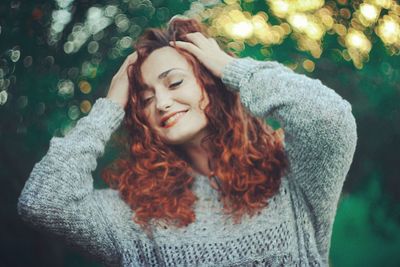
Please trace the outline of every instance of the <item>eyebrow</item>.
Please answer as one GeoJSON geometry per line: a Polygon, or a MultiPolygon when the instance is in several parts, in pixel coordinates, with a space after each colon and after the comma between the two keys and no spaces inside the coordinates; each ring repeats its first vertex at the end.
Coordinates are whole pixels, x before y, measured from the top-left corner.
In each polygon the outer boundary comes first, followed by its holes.
{"type": "Polygon", "coordinates": [[[181,68],[172,68],[170,69],[166,71],[165,71],[158,76],[158,79],[160,79],[164,78],[168,75],[170,71],[179,69],[181,68]]]}
{"type": "MultiPolygon", "coordinates": [[[[160,79],[164,79],[172,70],[179,70],[177,69],[184,70],[180,68],[172,68],[170,69],[165,71],[161,73],[158,77],[159,81],[160,79]]],[[[149,87],[147,84],[144,84],[144,86],[146,90],[150,88],[149,87]]]]}

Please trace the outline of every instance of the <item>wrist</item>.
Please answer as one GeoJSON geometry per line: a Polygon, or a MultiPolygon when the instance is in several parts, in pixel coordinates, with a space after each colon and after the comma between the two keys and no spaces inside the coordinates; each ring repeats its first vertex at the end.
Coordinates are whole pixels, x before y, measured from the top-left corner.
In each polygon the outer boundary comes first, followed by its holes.
{"type": "Polygon", "coordinates": [[[227,55],[227,57],[225,57],[222,61],[219,74],[219,78],[223,79],[222,78],[224,69],[227,67],[226,66],[230,64],[235,58],[231,56],[227,55]]]}

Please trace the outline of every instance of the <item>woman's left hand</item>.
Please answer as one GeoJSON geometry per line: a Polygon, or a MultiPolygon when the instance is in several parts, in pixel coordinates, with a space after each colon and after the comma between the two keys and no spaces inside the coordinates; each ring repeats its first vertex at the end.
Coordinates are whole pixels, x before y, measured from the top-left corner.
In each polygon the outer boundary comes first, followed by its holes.
{"type": "MultiPolygon", "coordinates": [[[[223,51],[219,46],[216,40],[212,38],[205,37],[202,33],[198,32],[192,32],[184,36],[192,42],[176,41],[176,46],[186,50],[192,54],[212,73],[216,76],[220,78],[222,77],[222,70],[224,66],[234,59],[234,58],[223,51]]],[[[172,40],[169,45],[174,46],[172,40]]]]}

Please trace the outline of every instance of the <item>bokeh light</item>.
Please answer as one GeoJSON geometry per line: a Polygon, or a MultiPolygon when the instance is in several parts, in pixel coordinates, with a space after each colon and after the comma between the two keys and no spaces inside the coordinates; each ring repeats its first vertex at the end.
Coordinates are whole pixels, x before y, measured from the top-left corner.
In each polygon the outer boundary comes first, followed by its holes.
{"type": "MultiPolygon", "coordinates": [[[[272,14],[268,14],[262,11],[254,14],[242,10],[242,6],[236,1],[225,1],[225,5],[215,5],[207,9],[200,2],[192,3],[191,10],[185,12],[187,16],[202,19],[207,18],[210,22],[209,34],[216,37],[222,36],[232,39],[232,44],[227,45],[236,51],[240,51],[240,46],[235,45],[235,42],[243,41],[253,46],[259,44],[270,46],[282,44],[289,36],[296,41],[298,50],[309,52],[315,58],[319,58],[323,52],[323,42],[326,34],[338,36],[338,42],[343,48],[342,55],[354,55],[349,57],[353,62],[355,67],[362,68],[372,48],[373,31],[387,47],[389,53],[393,54],[393,51],[398,51],[398,31],[399,27],[398,18],[400,11],[399,5],[393,1],[379,0],[362,1],[355,3],[348,1],[333,1],[311,0],[304,1],[296,0],[265,0],[272,14]],[[270,20],[271,15],[278,19],[270,20]],[[389,13],[380,18],[385,13],[389,13]]],[[[342,57],[347,60],[347,56],[342,57]]]]}
{"type": "Polygon", "coordinates": [[[398,17],[386,15],[380,20],[379,25],[377,29],[377,33],[384,43],[390,45],[395,45],[399,47],[400,45],[400,30],[399,19],[398,17]]]}

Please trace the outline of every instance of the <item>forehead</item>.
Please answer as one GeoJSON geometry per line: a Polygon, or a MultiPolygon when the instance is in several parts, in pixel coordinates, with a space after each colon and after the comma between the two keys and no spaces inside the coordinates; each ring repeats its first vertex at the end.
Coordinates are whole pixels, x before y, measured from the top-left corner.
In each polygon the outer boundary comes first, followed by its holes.
{"type": "Polygon", "coordinates": [[[191,73],[191,66],[182,55],[177,52],[174,48],[170,47],[162,47],[152,52],[146,59],[143,63],[141,67],[141,71],[143,80],[146,85],[152,85],[162,80],[163,79],[159,79],[159,75],[164,72],[170,69],[177,68],[177,70],[173,70],[168,74],[172,74],[176,72],[180,72],[191,73]]]}

